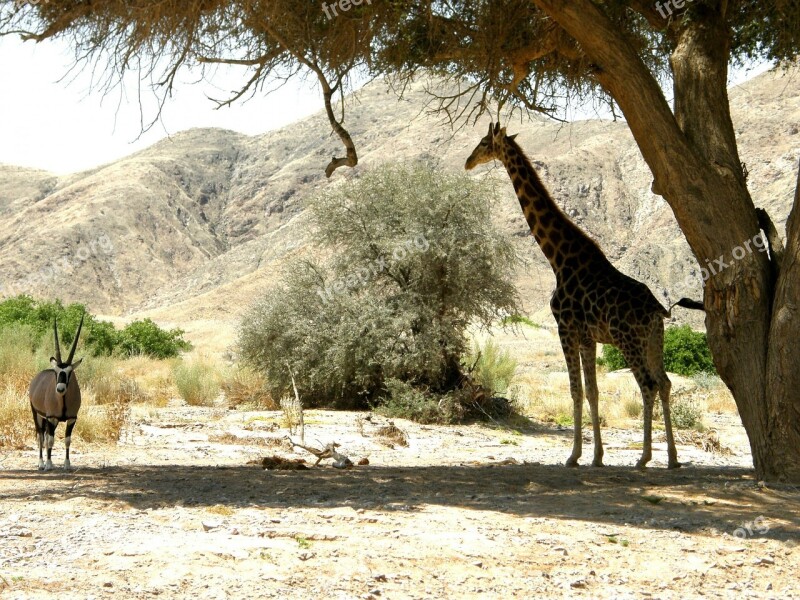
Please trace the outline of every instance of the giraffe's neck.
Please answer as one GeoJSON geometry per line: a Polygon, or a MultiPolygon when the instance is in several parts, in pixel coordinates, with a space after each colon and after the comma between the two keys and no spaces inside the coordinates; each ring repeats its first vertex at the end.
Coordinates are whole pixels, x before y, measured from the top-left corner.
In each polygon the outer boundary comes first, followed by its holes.
{"type": "Polygon", "coordinates": [[[543,184],[529,160],[514,141],[506,139],[506,146],[502,161],[513,184],[524,215],[532,233],[557,276],[561,274],[566,264],[569,269],[571,262],[566,259],[582,254],[584,250],[602,253],[592,240],[577,227],[558,207],[543,184]]]}

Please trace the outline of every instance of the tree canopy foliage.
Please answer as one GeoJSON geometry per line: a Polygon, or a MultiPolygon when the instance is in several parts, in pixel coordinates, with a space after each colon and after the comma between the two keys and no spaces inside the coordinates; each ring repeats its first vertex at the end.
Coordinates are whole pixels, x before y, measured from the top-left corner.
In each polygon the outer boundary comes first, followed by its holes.
{"type": "MultiPolygon", "coordinates": [[[[344,143],[348,154],[332,161],[327,170],[357,163],[356,148],[332,102],[350,90],[353,78],[388,76],[402,84],[423,70],[455,82],[459,92],[438,97],[438,107],[454,119],[477,115],[490,108],[490,98],[523,109],[559,116],[567,104],[592,98],[614,106],[614,99],[596,78],[597,64],[547,11],[546,3],[527,0],[430,1],[372,0],[333,13],[323,8],[338,3],[301,0],[207,0],[188,2],[181,0],[60,0],[56,2],[3,1],[0,11],[0,35],[17,34],[34,41],[66,37],[74,48],[77,63],[96,63],[99,86],[108,88],[120,82],[127,71],[135,72],[165,100],[171,93],[181,67],[205,69],[216,64],[240,65],[244,70],[241,89],[215,101],[224,106],[304,71],[318,78],[331,124],[344,143]]],[[[686,0],[680,10],[670,1],[610,0],[595,3],[656,78],[666,84],[670,74],[669,60],[687,23],[704,19],[705,13],[723,10],[731,59],[743,63],[762,60],[792,61],[800,50],[800,5],[794,0],[686,0]]]]}

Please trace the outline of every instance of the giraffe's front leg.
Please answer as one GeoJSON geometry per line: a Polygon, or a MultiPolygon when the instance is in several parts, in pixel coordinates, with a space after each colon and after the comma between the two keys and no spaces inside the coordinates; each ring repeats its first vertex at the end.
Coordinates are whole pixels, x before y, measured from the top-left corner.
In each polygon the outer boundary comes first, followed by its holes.
{"type": "Polygon", "coordinates": [[[643,439],[643,448],[642,455],[636,465],[640,469],[645,468],[652,456],[652,417],[654,402],[656,391],[656,384],[652,377],[647,371],[640,367],[633,367],[634,374],[641,391],[643,399],[643,426],[644,430],[643,439]]]}
{"type": "Polygon", "coordinates": [[[571,395],[573,402],[574,436],[572,452],[565,465],[572,468],[578,466],[578,461],[582,453],[582,424],[583,390],[581,379],[580,355],[579,346],[576,339],[572,336],[565,335],[560,332],[562,347],[567,364],[569,377],[571,395]]]}
{"type": "Polygon", "coordinates": [[[600,426],[599,409],[599,392],[597,384],[596,371],[596,344],[592,341],[590,342],[585,342],[581,347],[580,355],[583,368],[586,394],[590,409],[593,430],[594,450],[594,455],[592,465],[595,467],[603,467],[603,450],[600,426]]]}

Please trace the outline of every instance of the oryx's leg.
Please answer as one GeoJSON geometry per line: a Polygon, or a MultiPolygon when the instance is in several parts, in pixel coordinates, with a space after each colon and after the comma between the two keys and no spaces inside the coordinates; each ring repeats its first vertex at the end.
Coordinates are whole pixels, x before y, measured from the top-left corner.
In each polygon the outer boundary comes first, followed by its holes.
{"type": "Polygon", "coordinates": [[[53,468],[52,459],[52,450],[54,445],[55,433],[58,423],[58,419],[50,416],[46,421],[46,435],[45,437],[47,449],[47,459],[43,470],[49,471],[53,468]]]}
{"type": "Polygon", "coordinates": [[[72,431],[75,425],[77,419],[67,419],[66,426],[65,440],[66,456],[64,466],[65,471],[71,469],[70,458],[70,448],[72,431]]]}
{"type": "Polygon", "coordinates": [[[33,418],[36,431],[39,451],[39,456],[38,469],[42,470],[46,467],[43,458],[44,435],[45,429],[44,418],[39,415],[32,407],[33,418]]]}

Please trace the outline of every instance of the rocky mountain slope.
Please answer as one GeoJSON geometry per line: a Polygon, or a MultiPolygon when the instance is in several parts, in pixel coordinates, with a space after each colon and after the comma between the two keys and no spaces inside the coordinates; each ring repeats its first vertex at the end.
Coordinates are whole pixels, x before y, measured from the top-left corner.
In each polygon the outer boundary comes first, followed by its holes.
{"type": "MultiPolygon", "coordinates": [[[[0,166],[0,269],[3,295],[23,292],[87,303],[93,311],[120,316],[150,316],[164,323],[184,326],[196,341],[220,347],[227,343],[243,310],[267,289],[287,257],[309,249],[309,231],[303,211],[304,200],[320,190],[385,162],[431,161],[448,170],[461,170],[466,157],[485,132],[488,119],[454,133],[422,109],[426,101],[423,82],[412,87],[401,101],[380,82],[363,88],[349,107],[348,124],[362,160],[355,170],[339,169],[329,182],[322,173],[331,155],[342,151],[323,113],[253,138],[226,130],[198,129],[183,132],[117,162],[65,177],[12,166],[0,166]]],[[[563,124],[546,121],[510,122],[508,126],[536,165],[559,205],[598,241],[612,261],[625,272],[646,282],[664,303],[684,295],[701,296],[694,262],[666,202],[650,192],[651,177],[624,122],[592,120],[563,124]]],[[[782,232],[790,208],[800,147],[800,70],[767,73],[731,91],[733,116],[755,203],[768,209],[782,232]]],[[[546,304],[554,285],[553,274],[530,236],[504,169],[497,166],[476,169],[474,177],[495,177],[504,196],[495,216],[532,258],[518,278],[528,312],[546,320],[546,304]]]]}

